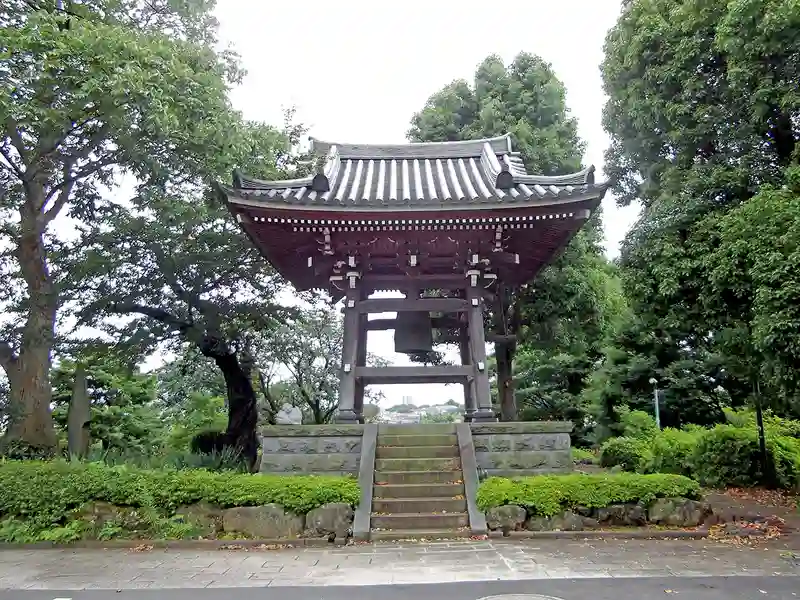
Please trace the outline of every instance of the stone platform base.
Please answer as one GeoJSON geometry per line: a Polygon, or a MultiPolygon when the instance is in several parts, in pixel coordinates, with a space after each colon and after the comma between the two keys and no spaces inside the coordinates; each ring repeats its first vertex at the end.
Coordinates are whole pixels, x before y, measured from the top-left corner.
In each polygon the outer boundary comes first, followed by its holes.
{"type": "MultiPolygon", "coordinates": [[[[477,469],[482,475],[515,476],[567,472],[571,471],[570,438],[572,422],[547,422],[469,423],[477,469]]],[[[298,425],[266,426],[261,428],[263,455],[261,462],[261,473],[292,473],[299,474],[358,475],[362,451],[362,441],[366,425],[331,424],[327,425],[298,425]]],[[[423,435],[436,434],[438,425],[410,424],[406,425],[379,425],[382,432],[401,432],[406,435],[423,435]]]]}
{"type": "Polygon", "coordinates": [[[262,473],[281,474],[358,475],[364,429],[364,425],[329,424],[331,425],[287,425],[265,426],[261,428],[262,446],[263,452],[260,469],[262,473]]]}
{"type": "Polygon", "coordinates": [[[571,422],[541,422],[472,423],[471,429],[478,470],[482,475],[512,477],[542,474],[566,473],[572,471],[572,462],[570,452],[570,436],[573,426],[571,422]]]}

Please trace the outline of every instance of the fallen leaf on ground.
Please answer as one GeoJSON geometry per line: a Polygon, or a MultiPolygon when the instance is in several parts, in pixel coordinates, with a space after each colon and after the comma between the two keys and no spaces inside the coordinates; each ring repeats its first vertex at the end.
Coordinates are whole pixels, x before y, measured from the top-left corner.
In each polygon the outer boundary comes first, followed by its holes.
{"type": "Polygon", "coordinates": [[[781,490],[770,490],[762,488],[734,488],[723,489],[720,493],[740,501],[751,501],[766,506],[795,507],[800,499],[797,495],[791,494],[781,490]]]}

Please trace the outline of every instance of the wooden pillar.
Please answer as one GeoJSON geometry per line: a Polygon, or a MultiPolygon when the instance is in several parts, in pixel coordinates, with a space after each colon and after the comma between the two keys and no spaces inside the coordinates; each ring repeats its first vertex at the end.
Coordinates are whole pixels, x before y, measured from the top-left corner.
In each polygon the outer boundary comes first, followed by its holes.
{"type": "Polygon", "coordinates": [[[482,289],[479,285],[480,272],[476,270],[467,273],[468,279],[468,286],[466,292],[468,303],[468,319],[469,345],[474,377],[473,400],[476,409],[472,417],[472,422],[493,422],[497,421],[491,402],[491,395],[486,362],[486,355],[482,289]]]}
{"type": "MultiPolygon", "coordinates": [[[[471,422],[475,410],[474,397],[474,378],[472,378],[463,384],[464,392],[464,406],[465,404],[464,419],[465,422],[471,422]]],[[[467,366],[471,364],[470,348],[469,343],[468,330],[466,327],[459,330],[459,347],[461,362],[462,365],[467,366]]]]}
{"type": "Polygon", "coordinates": [[[358,356],[360,320],[357,304],[361,298],[358,272],[349,272],[345,280],[347,285],[345,297],[343,331],[343,351],[340,375],[338,409],[335,418],[336,423],[358,423],[358,418],[355,410],[356,392],[356,380],[355,373],[358,356]]]}
{"type": "MultiPolygon", "coordinates": [[[[364,313],[359,315],[358,328],[357,359],[356,366],[366,366],[367,352],[368,318],[368,314],[364,313]]],[[[365,383],[357,377],[355,387],[354,411],[358,421],[364,423],[363,411],[365,392],[365,383]]]]}

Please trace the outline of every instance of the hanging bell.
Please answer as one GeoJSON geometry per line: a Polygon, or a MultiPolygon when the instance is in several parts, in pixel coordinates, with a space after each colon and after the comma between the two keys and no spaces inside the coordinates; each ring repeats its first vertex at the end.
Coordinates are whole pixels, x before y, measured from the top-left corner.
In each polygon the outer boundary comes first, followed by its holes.
{"type": "Polygon", "coordinates": [[[429,352],[433,350],[433,333],[430,312],[414,312],[398,312],[395,321],[394,339],[395,343],[395,352],[409,354],[429,352]]]}

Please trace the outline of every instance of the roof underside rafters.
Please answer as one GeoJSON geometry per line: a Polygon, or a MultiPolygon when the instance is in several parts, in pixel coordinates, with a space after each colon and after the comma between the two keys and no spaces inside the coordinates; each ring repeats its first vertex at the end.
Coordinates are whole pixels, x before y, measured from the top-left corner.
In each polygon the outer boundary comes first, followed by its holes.
{"type": "Polygon", "coordinates": [[[428,277],[457,277],[463,273],[469,257],[477,254],[488,257],[489,269],[511,286],[529,282],[580,229],[605,194],[608,184],[595,182],[593,166],[569,175],[545,176],[527,174],[520,155],[513,151],[509,135],[473,141],[387,145],[339,144],[312,140],[312,150],[318,158],[318,172],[307,177],[281,181],[262,181],[235,172],[233,187],[219,185],[220,194],[260,252],[271,262],[276,270],[300,289],[329,288],[331,272],[354,260],[365,277],[404,277],[411,272],[428,277]],[[495,262],[502,256],[515,257],[512,262],[495,262]]]}

